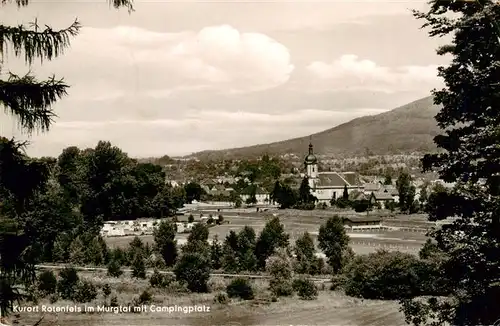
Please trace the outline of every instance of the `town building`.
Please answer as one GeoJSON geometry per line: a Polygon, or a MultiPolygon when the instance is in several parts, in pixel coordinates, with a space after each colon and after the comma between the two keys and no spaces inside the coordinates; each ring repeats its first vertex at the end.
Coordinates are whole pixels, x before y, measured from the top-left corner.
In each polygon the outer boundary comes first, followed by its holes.
{"type": "Polygon", "coordinates": [[[388,203],[392,202],[396,202],[393,196],[388,192],[385,192],[381,191],[379,192],[372,192],[370,198],[370,204],[374,205],[379,204],[381,208],[388,208],[390,204],[388,203]]]}
{"type": "Polygon", "coordinates": [[[353,217],[345,218],[343,219],[344,227],[345,227],[352,230],[369,229],[378,229],[382,228],[382,220],[380,217],[372,216],[368,216],[366,217],[353,217]]]}
{"type": "Polygon", "coordinates": [[[308,154],[305,158],[304,162],[306,173],[311,190],[311,194],[317,198],[317,203],[330,205],[330,200],[341,198],[343,195],[344,190],[346,187],[349,194],[354,191],[363,192],[363,186],[358,174],[354,172],[320,172],[318,168],[318,160],[314,152],[312,143],[310,143],[308,154]]]}
{"type": "MultiPolygon", "coordinates": [[[[258,186],[256,186],[255,191],[256,204],[259,205],[271,204],[270,193],[264,189],[258,186]]],[[[250,185],[242,191],[242,192],[240,196],[244,204],[250,198],[253,190],[254,185],[250,185]]]]}

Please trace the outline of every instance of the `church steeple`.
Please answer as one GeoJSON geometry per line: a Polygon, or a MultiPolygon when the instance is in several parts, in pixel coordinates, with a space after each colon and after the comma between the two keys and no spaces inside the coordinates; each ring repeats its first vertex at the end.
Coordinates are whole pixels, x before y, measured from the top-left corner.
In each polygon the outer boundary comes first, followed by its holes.
{"type": "Polygon", "coordinates": [[[317,164],[317,159],[315,155],[314,154],[313,146],[311,137],[310,136],[310,141],[308,154],[305,158],[304,162],[306,166],[310,165],[314,165],[317,164]]]}

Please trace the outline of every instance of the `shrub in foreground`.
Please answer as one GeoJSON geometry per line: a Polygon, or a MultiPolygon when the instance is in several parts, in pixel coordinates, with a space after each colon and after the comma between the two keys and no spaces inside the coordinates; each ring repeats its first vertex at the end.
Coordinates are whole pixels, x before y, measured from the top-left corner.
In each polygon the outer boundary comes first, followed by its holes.
{"type": "Polygon", "coordinates": [[[105,283],[102,289],[103,293],[103,295],[106,299],[111,293],[111,289],[110,285],[106,283],[106,285],[105,283]]]}
{"type": "Polygon", "coordinates": [[[304,300],[312,300],[316,298],[318,294],[318,291],[316,286],[313,281],[307,278],[298,278],[293,281],[293,287],[294,291],[296,291],[299,297],[304,300]]]}
{"type": "Polygon", "coordinates": [[[150,278],[150,285],[155,288],[164,288],[170,285],[174,280],[172,276],[170,275],[161,274],[158,270],[154,270],[154,271],[150,278]]]}
{"type": "Polygon", "coordinates": [[[275,255],[270,257],[266,262],[266,269],[270,275],[271,279],[269,284],[271,292],[276,296],[289,296],[293,294],[292,278],[293,274],[293,270],[291,264],[290,259],[285,251],[282,250],[275,255]]]}
{"type": "Polygon", "coordinates": [[[409,254],[398,252],[378,251],[378,252],[366,255],[356,257],[345,269],[345,293],[350,296],[362,297],[368,299],[383,299],[394,300],[417,296],[421,294],[420,290],[421,286],[419,276],[419,267],[420,261],[414,256],[409,254]]]}
{"type": "Polygon", "coordinates": [[[143,258],[142,254],[137,254],[134,259],[133,261],[132,268],[132,275],[134,278],[138,278],[145,279],[146,277],[146,273],[144,257],[143,258]]]}
{"type": "Polygon", "coordinates": [[[79,281],[79,277],[77,272],[75,268],[69,267],[65,267],[67,268],[62,269],[59,275],[59,280],[57,284],[57,290],[60,295],[62,299],[72,299],[74,295],[78,285],[79,281]]]}
{"type": "Polygon", "coordinates": [[[107,272],[108,276],[115,277],[120,277],[123,273],[121,269],[120,262],[116,259],[112,259],[110,263],[108,264],[107,268],[107,272]]]}
{"type": "Polygon", "coordinates": [[[186,284],[188,289],[193,292],[208,292],[208,281],[210,277],[210,265],[209,258],[197,253],[188,252],[188,253],[183,254],[175,266],[174,271],[177,280],[182,284],[186,284]]]}
{"type": "Polygon", "coordinates": [[[221,293],[217,293],[214,298],[214,303],[223,304],[227,304],[229,300],[227,295],[225,293],[219,292],[221,293]]]}
{"type": "Polygon", "coordinates": [[[76,290],[74,294],[74,301],[75,301],[79,303],[85,303],[90,302],[96,298],[98,294],[96,287],[91,282],[87,281],[82,281],[76,288],[76,290]]]}
{"type": "Polygon", "coordinates": [[[57,289],[57,280],[55,275],[52,271],[48,270],[47,271],[43,271],[38,277],[38,289],[42,295],[47,296],[55,293],[57,289]]]}
{"type": "Polygon", "coordinates": [[[247,279],[243,278],[237,278],[233,280],[232,280],[230,284],[227,286],[226,291],[230,299],[231,298],[236,297],[240,298],[244,300],[251,300],[254,298],[254,294],[253,289],[250,283],[247,279]]]}
{"type": "Polygon", "coordinates": [[[153,298],[152,294],[149,291],[145,290],[144,290],[136,301],[137,306],[138,305],[147,304],[152,302],[153,298]]]}

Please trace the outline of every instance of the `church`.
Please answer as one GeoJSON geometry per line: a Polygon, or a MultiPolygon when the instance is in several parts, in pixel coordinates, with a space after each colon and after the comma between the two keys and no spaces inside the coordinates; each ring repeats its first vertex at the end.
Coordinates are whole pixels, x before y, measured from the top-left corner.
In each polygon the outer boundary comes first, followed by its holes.
{"type": "Polygon", "coordinates": [[[349,194],[353,191],[363,191],[363,185],[357,173],[355,172],[320,172],[318,168],[318,160],[314,153],[313,146],[310,142],[308,155],[305,158],[304,163],[307,176],[311,190],[311,194],[317,198],[319,204],[324,203],[330,206],[330,200],[340,198],[343,196],[344,188],[347,187],[349,194]]]}

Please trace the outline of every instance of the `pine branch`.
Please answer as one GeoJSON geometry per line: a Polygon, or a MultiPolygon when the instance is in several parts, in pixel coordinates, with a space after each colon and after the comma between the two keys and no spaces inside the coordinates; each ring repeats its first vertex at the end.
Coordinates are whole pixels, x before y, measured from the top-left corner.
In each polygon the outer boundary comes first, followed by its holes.
{"type": "Polygon", "coordinates": [[[39,58],[42,63],[44,59],[51,60],[63,54],[64,50],[70,46],[70,38],[77,35],[81,27],[80,23],[77,20],[68,28],[56,31],[46,24],[45,29],[41,30],[36,20],[30,24],[30,29],[23,25],[15,27],[0,25],[0,60],[2,60],[8,49],[8,43],[12,44],[15,56],[20,56],[23,52],[25,61],[29,64],[33,63],[35,58],[39,58]]]}
{"type": "Polygon", "coordinates": [[[69,86],[64,83],[62,79],[58,80],[52,77],[45,81],[39,81],[29,73],[23,77],[11,73],[7,81],[0,80],[0,105],[4,106],[6,112],[16,117],[19,121],[21,127],[30,133],[36,130],[47,131],[56,116],[50,107],[55,102],[67,94],[66,90],[69,86]]]}

